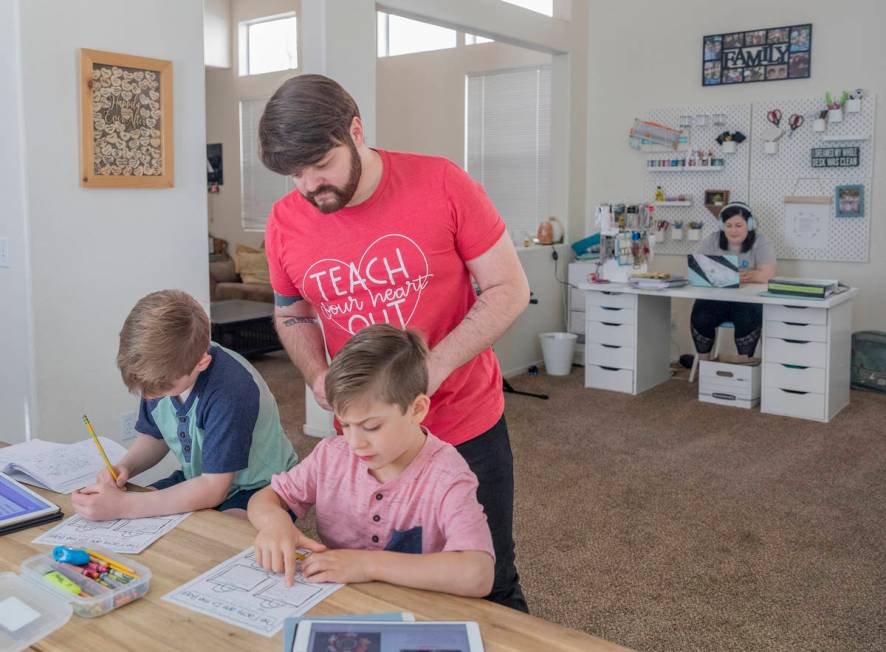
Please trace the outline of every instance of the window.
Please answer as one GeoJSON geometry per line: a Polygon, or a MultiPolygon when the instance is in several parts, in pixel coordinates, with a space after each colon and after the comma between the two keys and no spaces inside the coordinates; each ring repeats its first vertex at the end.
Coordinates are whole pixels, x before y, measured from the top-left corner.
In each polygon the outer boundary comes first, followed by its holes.
{"type": "Polygon", "coordinates": [[[384,57],[453,48],[457,45],[456,38],[457,34],[455,30],[382,12],[377,12],[378,30],[377,38],[378,46],[378,57],[384,57]]]}
{"type": "Polygon", "coordinates": [[[483,186],[503,218],[513,238],[520,241],[528,234],[534,236],[539,220],[550,214],[550,193],[551,73],[550,66],[534,66],[523,68],[468,75],[466,82],[466,160],[468,173],[483,186]]]}
{"type": "Polygon", "coordinates": [[[295,14],[289,13],[241,23],[239,31],[240,37],[240,75],[252,75],[298,68],[297,41],[297,20],[295,14]]]}
{"type": "Polygon", "coordinates": [[[270,171],[264,165],[259,158],[258,124],[269,97],[253,99],[245,99],[240,102],[241,223],[244,230],[253,230],[264,231],[267,218],[274,203],[290,192],[294,186],[290,178],[270,171]]]}
{"type": "Polygon", "coordinates": [[[465,45],[472,45],[495,42],[493,40],[485,37],[469,33],[465,33],[465,45]]]}
{"type": "Polygon", "coordinates": [[[529,10],[548,16],[553,16],[553,0],[502,0],[505,2],[522,7],[529,10]]]}

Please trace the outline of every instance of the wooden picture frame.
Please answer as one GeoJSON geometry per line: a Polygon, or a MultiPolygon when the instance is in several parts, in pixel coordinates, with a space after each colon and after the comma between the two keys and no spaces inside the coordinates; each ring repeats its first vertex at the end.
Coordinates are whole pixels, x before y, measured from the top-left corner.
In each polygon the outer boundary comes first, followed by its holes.
{"type": "Polygon", "coordinates": [[[172,61],[85,49],[80,49],[81,128],[81,164],[80,185],[84,187],[173,188],[173,128],[172,61]]]}

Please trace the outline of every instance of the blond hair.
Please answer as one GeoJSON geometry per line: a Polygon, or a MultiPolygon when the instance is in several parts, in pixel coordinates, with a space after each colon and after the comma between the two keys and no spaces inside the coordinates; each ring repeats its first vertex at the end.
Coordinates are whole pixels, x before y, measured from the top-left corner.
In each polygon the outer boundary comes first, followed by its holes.
{"type": "Polygon", "coordinates": [[[128,315],[120,332],[117,364],[125,384],[131,392],[147,395],[159,395],[170,389],[176,380],[191,373],[208,349],[210,341],[210,323],[206,312],[192,296],[180,290],[162,290],[148,295],[139,300],[128,315]]]}
{"type": "Polygon", "coordinates": [[[399,329],[387,324],[376,324],[361,330],[350,339],[333,359],[325,380],[326,399],[339,415],[356,401],[366,398],[372,398],[388,404],[398,405],[404,415],[416,397],[428,392],[427,348],[421,337],[413,331],[399,329]]]}

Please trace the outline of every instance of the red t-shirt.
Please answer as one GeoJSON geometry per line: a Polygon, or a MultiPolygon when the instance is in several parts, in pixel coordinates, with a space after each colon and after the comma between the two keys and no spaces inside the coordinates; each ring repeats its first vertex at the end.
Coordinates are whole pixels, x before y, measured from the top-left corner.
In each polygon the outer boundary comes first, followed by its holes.
{"type": "MultiPolygon", "coordinates": [[[[376,190],[365,202],[324,215],[295,190],[275,204],[267,222],[266,245],[271,281],[276,294],[309,300],[322,320],[327,348],[333,358],[353,333],[371,324],[385,322],[422,333],[431,349],[461,322],[477,298],[465,262],[480,256],[493,246],[505,232],[505,224],[481,186],[472,180],[462,169],[444,158],[376,150],[382,156],[383,172],[376,190]]],[[[430,412],[423,424],[443,440],[456,446],[481,434],[498,422],[504,407],[500,367],[491,349],[487,349],[453,372],[432,397],[430,412]]]]}

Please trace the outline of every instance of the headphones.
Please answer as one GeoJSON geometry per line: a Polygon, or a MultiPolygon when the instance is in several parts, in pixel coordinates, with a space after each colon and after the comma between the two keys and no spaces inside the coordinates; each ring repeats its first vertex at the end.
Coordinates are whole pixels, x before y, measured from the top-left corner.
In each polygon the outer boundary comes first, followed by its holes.
{"type": "MultiPolygon", "coordinates": [[[[756,220],[750,208],[746,203],[738,201],[733,201],[725,205],[720,212],[720,217],[727,209],[734,208],[741,208],[749,214],[746,220],[749,231],[754,231],[756,227],[756,220]]],[[[725,227],[725,220],[721,218],[719,221],[719,228],[722,232],[725,227]]]]}

